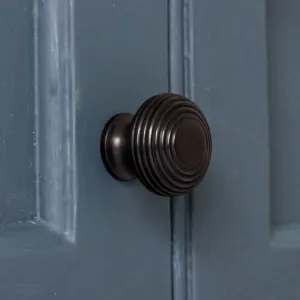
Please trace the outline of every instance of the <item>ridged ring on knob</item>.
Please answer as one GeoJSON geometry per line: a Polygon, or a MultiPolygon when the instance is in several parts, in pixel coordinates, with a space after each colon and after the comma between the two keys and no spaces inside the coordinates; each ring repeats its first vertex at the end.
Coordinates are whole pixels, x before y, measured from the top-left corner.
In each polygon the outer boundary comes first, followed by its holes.
{"type": "Polygon", "coordinates": [[[107,169],[114,177],[120,180],[132,180],[137,176],[147,189],[158,195],[167,196],[173,196],[185,194],[199,183],[203,178],[209,166],[212,149],[212,141],[208,123],[204,115],[197,105],[183,96],[170,93],[155,95],[144,102],[135,115],[124,113],[113,116],[106,125],[102,133],[101,142],[101,148],[102,158],[107,169]]]}

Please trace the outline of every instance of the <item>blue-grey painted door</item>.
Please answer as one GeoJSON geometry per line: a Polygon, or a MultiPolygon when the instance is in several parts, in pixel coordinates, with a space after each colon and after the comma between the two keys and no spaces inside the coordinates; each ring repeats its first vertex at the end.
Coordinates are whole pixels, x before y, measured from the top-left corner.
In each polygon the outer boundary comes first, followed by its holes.
{"type": "Polygon", "coordinates": [[[38,0],[34,1],[4,0],[0,2],[0,248],[0,300],[33,299],[171,299],[170,219],[168,199],[155,196],[137,184],[120,184],[108,175],[101,161],[99,150],[99,141],[102,128],[109,117],[120,110],[125,111],[135,111],[144,98],[168,90],[168,72],[167,1],[112,0],[38,0]]]}
{"type": "Polygon", "coordinates": [[[239,300],[300,300],[300,256],[299,179],[298,131],[299,65],[297,60],[299,51],[300,5],[297,1],[261,0],[65,0],[1,0],[0,5],[0,299],[76,299],[239,300]],[[213,152],[211,166],[202,184],[187,196],[169,199],[152,195],[139,182],[117,183],[106,171],[99,156],[99,139],[104,123],[117,112],[135,112],[142,102],[152,95],[167,91],[184,93],[200,106],[210,123],[213,141],[213,152]]]}

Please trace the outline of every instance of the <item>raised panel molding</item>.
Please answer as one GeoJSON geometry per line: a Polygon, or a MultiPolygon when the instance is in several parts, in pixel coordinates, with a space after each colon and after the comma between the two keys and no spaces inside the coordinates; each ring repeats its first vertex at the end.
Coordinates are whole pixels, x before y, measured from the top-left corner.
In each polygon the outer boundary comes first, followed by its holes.
{"type": "Polygon", "coordinates": [[[36,0],[34,10],[34,32],[35,72],[35,150],[37,216],[36,220],[58,233],[62,234],[69,241],[75,241],[77,193],[76,171],[75,106],[75,72],[73,4],[73,0],[63,1],[58,0],[44,1],[36,0]]]}

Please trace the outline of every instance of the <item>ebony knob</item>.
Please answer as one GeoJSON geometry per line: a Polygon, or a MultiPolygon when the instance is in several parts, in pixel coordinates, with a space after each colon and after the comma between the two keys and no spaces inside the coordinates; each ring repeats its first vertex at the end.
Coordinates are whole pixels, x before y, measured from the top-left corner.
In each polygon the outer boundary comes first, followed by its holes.
{"type": "Polygon", "coordinates": [[[108,121],[102,133],[101,140],[101,152],[103,161],[110,174],[118,179],[127,181],[138,177],[145,187],[154,193],[164,196],[172,196],[184,194],[196,186],[203,178],[209,166],[212,149],[212,141],[209,126],[205,117],[197,105],[183,96],[170,93],[155,95],[144,102],[135,115],[127,113],[121,113],[114,116],[108,121]]]}

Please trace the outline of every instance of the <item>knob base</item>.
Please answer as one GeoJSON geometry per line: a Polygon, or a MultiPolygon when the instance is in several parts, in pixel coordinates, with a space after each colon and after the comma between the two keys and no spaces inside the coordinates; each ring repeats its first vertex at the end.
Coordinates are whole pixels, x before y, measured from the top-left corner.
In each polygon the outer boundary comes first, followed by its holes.
{"type": "Polygon", "coordinates": [[[130,134],[132,125],[133,115],[128,113],[122,113],[113,116],[106,124],[102,132],[100,145],[102,158],[105,166],[108,172],[115,178],[122,181],[128,181],[132,180],[136,178],[136,174],[133,166],[132,155],[130,149],[130,134]]]}

